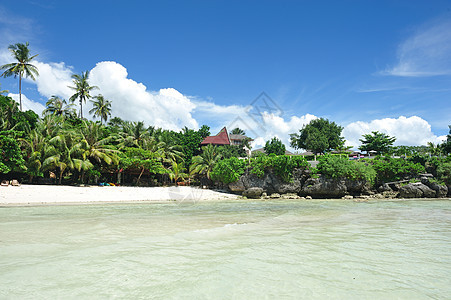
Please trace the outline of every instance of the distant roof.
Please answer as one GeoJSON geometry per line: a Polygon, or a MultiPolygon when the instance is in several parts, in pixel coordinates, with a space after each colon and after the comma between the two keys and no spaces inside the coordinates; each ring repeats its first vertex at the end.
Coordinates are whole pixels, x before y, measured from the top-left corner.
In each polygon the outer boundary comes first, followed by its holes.
{"type": "Polygon", "coordinates": [[[216,145],[229,145],[231,144],[228,133],[226,127],[224,127],[217,135],[213,136],[209,136],[204,139],[205,140],[201,142],[201,145],[213,144],[216,145]]]}
{"type": "Polygon", "coordinates": [[[304,156],[309,156],[314,155],[314,153],[310,151],[307,151],[305,152],[298,154],[304,156]]]}

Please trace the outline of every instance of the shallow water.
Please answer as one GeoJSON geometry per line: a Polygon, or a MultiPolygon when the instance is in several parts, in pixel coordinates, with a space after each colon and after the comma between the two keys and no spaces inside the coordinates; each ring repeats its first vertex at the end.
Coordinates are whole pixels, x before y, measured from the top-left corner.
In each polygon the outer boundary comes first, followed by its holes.
{"type": "Polygon", "coordinates": [[[451,299],[451,201],[384,201],[361,203],[338,200],[292,201],[240,201],[215,203],[123,204],[72,206],[0,207],[0,299],[71,299],[75,298],[184,299],[451,299]]]}

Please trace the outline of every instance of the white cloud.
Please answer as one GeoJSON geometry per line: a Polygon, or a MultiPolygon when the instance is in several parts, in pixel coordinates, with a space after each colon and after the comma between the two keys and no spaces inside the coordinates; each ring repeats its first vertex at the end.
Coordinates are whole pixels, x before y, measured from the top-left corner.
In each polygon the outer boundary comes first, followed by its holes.
{"type": "MultiPolygon", "coordinates": [[[[39,115],[41,115],[42,112],[45,108],[45,106],[38,102],[36,102],[27,98],[23,93],[22,95],[22,101],[23,111],[30,110],[32,110],[39,115]]],[[[8,97],[10,97],[18,103],[19,103],[19,94],[14,94],[10,93],[9,92],[8,97]]]]}
{"type": "Polygon", "coordinates": [[[274,137],[276,137],[282,141],[288,149],[293,150],[290,146],[290,134],[296,133],[312,120],[317,118],[315,115],[307,114],[299,117],[297,116],[293,116],[286,120],[282,117],[276,114],[263,111],[261,117],[261,123],[257,120],[246,114],[242,114],[233,121],[226,123],[228,128],[231,129],[238,127],[244,130],[248,136],[252,137],[254,140],[252,144],[253,149],[260,148],[264,146],[266,142],[274,137]]]}
{"type": "MultiPolygon", "coordinates": [[[[44,96],[48,98],[54,95],[57,95],[66,99],[68,99],[74,92],[67,86],[72,85],[71,75],[73,74],[72,67],[66,66],[63,62],[57,63],[44,63],[37,61],[33,63],[38,69],[40,75],[36,79],[37,88],[39,93],[44,96]]],[[[26,79],[30,82],[31,82],[31,79],[26,79]]]]}
{"type": "Polygon", "coordinates": [[[403,42],[398,48],[398,61],[395,66],[384,71],[382,74],[387,75],[410,77],[435,76],[438,75],[447,75],[451,74],[451,21],[447,20],[441,20],[420,29],[412,36],[403,42]]]}
{"type": "Polygon", "coordinates": [[[364,122],[360,121],[351,123],[344,128],[343,135],[345,137],[347,145],[357,148],[361,145],[360,138],[361,140],[363,134],[369,134],[373,131],[378,131],[389,135],[390,136],[396,137],[395,145],[425,145],[429,142],[438,143],[443,141],[444,137],[437,137],[431,130],[431,125],[423,119],[417,116],[408,117],[401,116],[398,118],[388,118],[373,120],[369,122],[364,122]]]}
{"type": "MultiPolygon", "coordinates": [[[[131,79],[127,78],[128,74],[126,68],[115,62],[110,61],[108,62],[99,62],[91,71],[89,80],[91,85],[95,85],[99,87],[98,92],[104,95],[105,98],[112,101],[112,115],[120,117],[126,120],[139,121],[144,121],[146,124],[167,129],[177,130],[185,126],[192,128],[198,128],[198,123],[191,115],[196,105],[188,98],[173,88],[162,89],[157,92],[147,91],[146,86],[131,79]]],[[[90,108],[86,107],[86,113],[90,108]]]]}

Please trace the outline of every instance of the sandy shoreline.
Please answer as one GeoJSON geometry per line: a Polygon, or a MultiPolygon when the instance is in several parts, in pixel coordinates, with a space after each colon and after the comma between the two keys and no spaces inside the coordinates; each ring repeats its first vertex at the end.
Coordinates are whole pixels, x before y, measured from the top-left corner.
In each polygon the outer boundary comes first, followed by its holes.
{"type": "Polygon", "coordinates": [[[232,194],[223,193],[211,190],[185,186],[177,187],[117,187],[109,186],[105,187],[95,186],[80,187],[74,186],[34,185],[23,185],[17,186],[0,187],[0,206],[10,206],[62,204],[104,203],[131,202],[141,201],[152,202],[166,202],[170,201],[187,202],[207,201],[230,200],[237,199],[239,196],[232,194]]]}

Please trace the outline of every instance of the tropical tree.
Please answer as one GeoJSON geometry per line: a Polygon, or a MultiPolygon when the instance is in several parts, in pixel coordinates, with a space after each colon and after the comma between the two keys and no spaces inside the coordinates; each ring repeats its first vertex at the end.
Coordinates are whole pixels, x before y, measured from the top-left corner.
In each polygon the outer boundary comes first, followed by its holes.
{"type": "Polygon", "coordinates": [[[177,184],[177,181],[180,179],[185,179],[190,176],[186,173],[185,174],[186,169],[184,166],[183,162],[179,163],[178,163],[174,161],[173,160],[171,168],[169,170],[168,174],[171,180],[174,180],[174,183],[177,184]]]}
{"type": "Polygon", "coordinates": [[[102,132],[103,126],[98,124],[98,123],[83,121],[82,126],[77,134],[78,139],[78,143],[74,146],[76,150],[75,151],[84,159],[89,159],[95,162],[100,163],[104,162],[108,165],[113,164],[111,163],[117,164],[119,158],[117,155],[118,151],[114,149],[110,146],[111,141],[116,138],[113,136],[103,137],[102,132]]]}
{"type": "Polygon", "coordinates": [[[449,129],[449,135],[448,133],[447,138],[441,145],[441,147],[444,153],[451,153],[451,125],[448,125],[449,129]]]}
{"type": "Polygon", "coordinates": [[[151,137],[149,131],[145,127],[144,122],[140,121],[141,122],[127,122],[122,123],[121,141],[118,147],[121,149],[125,147],[131,147],[146,148],[146,145],[148,145],[151,137]]]}
{"type": "Polygon", "coordinates": [[[109,116],[111,116],[111,101],[110,101],[106,99],[100,94],[94,97],[97,100],[89,100],[93,103],[93,107],[89,112],[90,114],[94,113],[94,117],[97,117],[96,116],[100,118],[101,124],[102,124],[103,119],[106,123],[107,121],[109,116]]]}
{"type": "Polygon", "coordinates": [[[90,86],[88,82],[89,72],[90,71],[86,71],[79,74],[81,75],[76,74],[72,75],[73,82],[74,86],[70,86],[68,87],[75,91],[75,93],[71,96],[69,100],[73,103],[77,98],[79,99],[80,109],[80,118],[83,118],[82,107],[83,103],[86,103],[86,100],[91,98],[90,92],[95,89],[99,89],[98,88],[97,86],[90,86]]]}
{"type": "Polygon", "coordinates": [[[26,172],[29,176],[29,183],[32,183],[34,176],[43,176],[42,169],[42,164],[46,156],[48,146],[47,139],[37,130],[35,129],[30,131],[28,135],[24,138],[19,139],[22,145],[22,151],[24,155],[25,163],[27,170],[26,172]]]}
{"type": "Polygon", "coordinates": [[[66,100],[61,98],[57,96],[52,96],[46,103],[46,107],[47,107],[43,112],[43,114],[54,114],[60,116],[66,116],[66,117],[75,115],[75,111],[74,104],[72,103],[68,104],[66,100]]]}
{"type": "Polygon", "coordinates": [[[135,184],[138,185],[141,178],[143,174],[146,170],[150,173],[155,174],[161,174],[166,173],[166,171],[154,153],[148,150],[145,150],[141,148],[135,148],[129,147],[124,149],[124,152],[120,153],[121,157],[119,161],[119,167],[124,170],[139,170],[139,175],[135,184]]]}
{"type": "Polygon", "coordinates": [[[358,139],[363,144],[358,148],[362,151],[375,151],[379,154],[383,154],[388,153],[391,151],[394,141],[395,142],[396,138],[383,133],[374,130],[371,134],[366,134],[362,135],[363,139],[358,139]]]}
{"type": "Polygon", "coordinates": [[[245,135],[245,131],[237,127],[238,128],[234,128],[231,132],[231,134],[241,135],[245,135]]]}
{"type": "Polygon", "coordinates": [[[316,153],[324,153],[334,149],[340,148],[344,143],[344,139],[341,135],[343,128],[335,123],[323,118],[313,120],[302,128],[298,133],[290,134],[291,140],[291,146],[296,149],[312,150],[316,153]]]}
{"type": "Polygon", "coordinates": [[[279,140],[276,136],[269,141],[267,141],[264,147],[265,153],[269,155],[270,154],[280,155],[284,155],[286,151],[285,145],[283,144],[281,140],[279,140]]]}
{"type": "Polygon", "coordinates": [[[5,174],[11,171],[22,171],[26,170],[25,162],[22,155],[19,144],[17,140],[17,132],[11,130],[9,131],[0,131],[0,174],[3,173],[5,174]]]}
{"type": "Polygon", "coordinates": [[[210,179],[210,174],[213,168],[217,162],[221,159],[221,155],[217,152],[215,147],[210,144],[202,148],[202,153],[199,155],[192,158],[193,164],[194,172],[197,173],[205,174],[208,179],[210,179]]]}
{"type": "Polygon", "coordinates": [[[0,76],[5,78],[12,76],[16,77],[19,76],[19,97],[20,111],[22,111],[21,91],[21,87],[22,77],[29,77],[33,80],[36,80],[36,76],[40,76],[37,67],[30,63],[38,54],[30,56],[29,44],[28,42],[24,44],[22,43],[17,43],[8,47],[12,55],[17,62],[7,64],[0,66],[0,70],[5,70],[0,76]]]}

